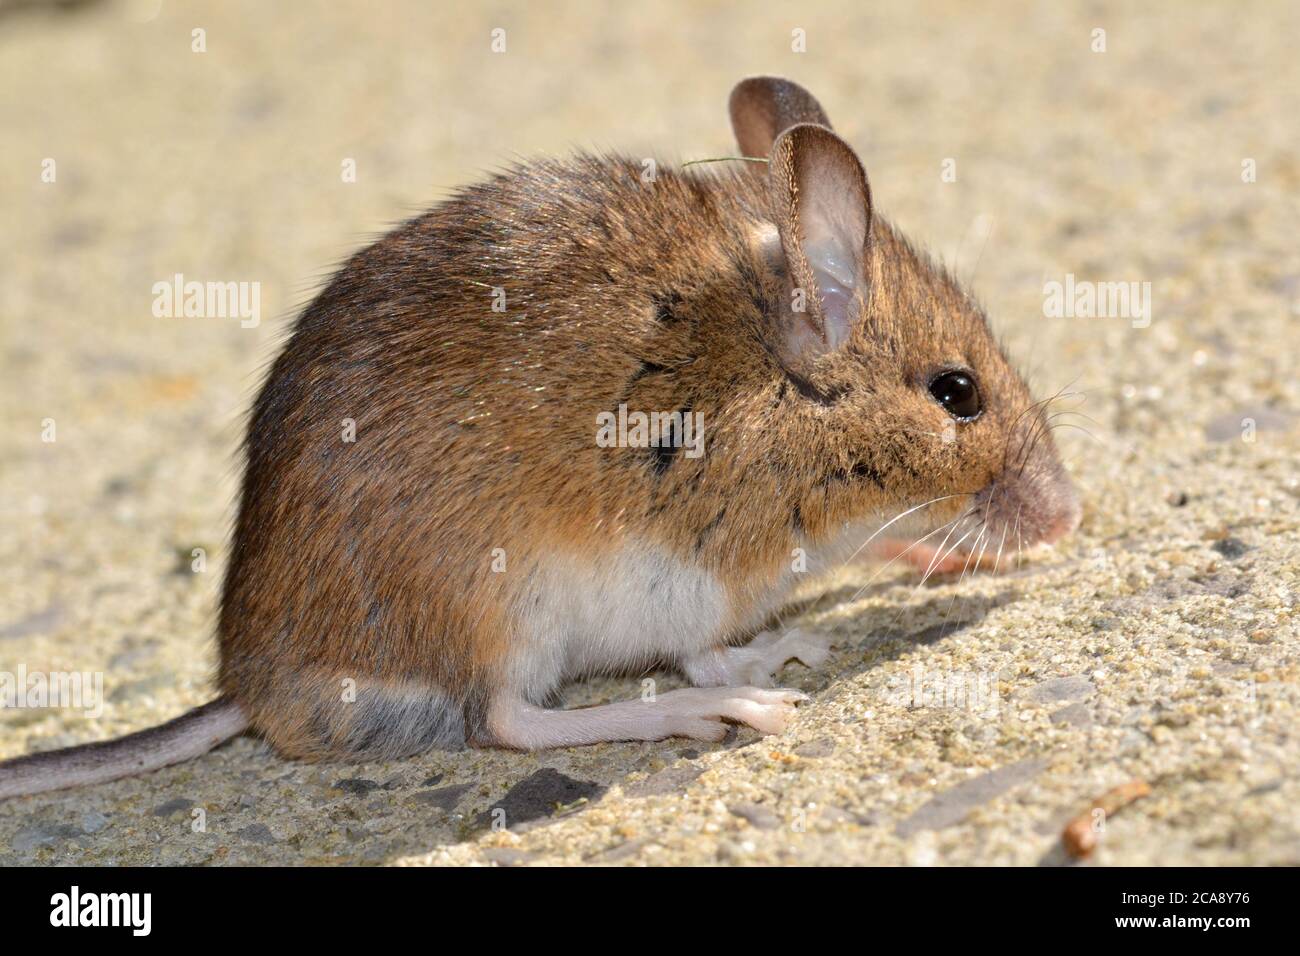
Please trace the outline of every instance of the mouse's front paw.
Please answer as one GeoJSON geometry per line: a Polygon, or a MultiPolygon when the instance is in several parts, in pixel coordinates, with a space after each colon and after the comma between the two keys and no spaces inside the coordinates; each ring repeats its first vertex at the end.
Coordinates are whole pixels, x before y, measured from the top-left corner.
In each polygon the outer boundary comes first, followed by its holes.
{"type": "Polygon", "coordinates": [[[794,715],[796,704],[808,699],[807,695],[793,690],[750,687],[719,687],[715,688],[690,688],[663,695],[657,703],[664,708],[668,735],[685,737],[716,742],[722,740],[727,730],[724,720],[746,724],[764,734],[782,733],[794,715]]]}
{"type": "Polygon", "coordinates": [[[772,687],[775,676],[789,660],[798,660],[810,668],[818,667],[828,659],[832,640],[829,636],[793,629],[782,633],[771,631],[760,634],[746,646],[713,648],[685,661],[682,669],[697,687],[742,686],[772,687]]]}
{"type": "Polygon", "coordinates": [[[768,631],[756,636],[746,648],[757,652],[754,668],[765,672],[769,678],[777,672],[790,660],[797,660],[810,668],[817,668],[829,659],[832,639],[829,635],[810,633],[796,628],[784,632],[768,631]]]}

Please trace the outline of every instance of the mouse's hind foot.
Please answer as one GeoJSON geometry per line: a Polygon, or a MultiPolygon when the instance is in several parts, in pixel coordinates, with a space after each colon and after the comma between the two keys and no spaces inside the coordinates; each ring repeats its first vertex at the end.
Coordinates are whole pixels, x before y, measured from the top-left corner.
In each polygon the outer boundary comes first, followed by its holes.
{"type": "Polygon", "coordinates": [[[722,740],[728,730],[725,721],[745,724],[767,735],[782,732],[794,715],[796,703],[808,698],[799,691],[762,689],[754,687],[685,688],[641,699],[572,710],[550,710],[510,698],[498,698],[490,708],[488,722],[492,743],[527,750],[631,740],[651,741],[676,736],[715,742],[722,740]]]}

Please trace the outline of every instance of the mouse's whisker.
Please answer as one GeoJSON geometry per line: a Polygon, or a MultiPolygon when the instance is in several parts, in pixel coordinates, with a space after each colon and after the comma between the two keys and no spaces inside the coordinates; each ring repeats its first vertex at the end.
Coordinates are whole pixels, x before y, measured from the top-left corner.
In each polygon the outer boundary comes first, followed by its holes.
{"type": "Polygon", "coordinates": [[[996,575],[1000,568],[1000,563],[1004,548],[1009,527],[1004,525],[1002,536],[997,553],[993,574],[996,575]]]}
{"type": "Polygon", "coordinates": [[[943,545],[941,545],[930,565],[918,585],[917,589],[924,585],[937,566],[942,566],[942,562],[946,560],[969,536],[982,528],[982,524],[971,528],[949,548],[947,552],[943,552],[943,545]]]}
{"type": "Polygon", "coordinates": [[[1021,410],[1011,422],[1006,431],[1006,439],[1004,445],[1003,466],[1006,467],[1010,454],[1010,444],[1019,423],[1024,417],[1027,414],[1048,400],[1041,401],[1032,403],[1021,410]]]}
{"type": "MultiPolygon", "coordinates": [[[[944,620],[941,629],[941,636],[945,633],[959,592],[956,588],[945,612],[944,620]]],[[[972,550],[967,552],[967,557],[960,574],[956,583],[958,588],[964,580],[970,565],[974,552],[972,550]]]]}
{"type": "MultiPolygon", "coordinates": [[[[914,588],[912,592],[900,608],[899,614],[894,619],[895,625],[900,621],[908,606],[920,591],[930,576],[928,569],[926,573],[914,588]]],[[[972,534],[979,532],[974,545],[972,546],[971,554],[984,534],[986,529],[982,522],[969,530],[953,546],[953,550],[972,534]]]]}
{"type": "Polygon", "coordinates": [[[1059,416],[1072,415],[1086,420],[1095,425],[1100,427],[1101,423],[1096,418],[1075,409],[1059,409],[1053,413],[1053,417],[1059,416]]]}
{"type": "Polygon", "coordinates": [[[975,562],[977,566],[983,562],[985,552],[991,543],[992,539],[992,535],[990,533],[985,539],[985,541],[981,548],[979,555],[975,562]]]}
{"type": "Polygon", "coordinates": [[[897,614],[893,616],[892,626],[896,627],[903,618],[912,602],[920,591],[925,582],[924,578],[915,585],[905,600],[901,602],[897,614]]]}
{"type": "Polygon", "coordinates": [[[936,528],[890,559],[872,575],[864,585],[856,591],[854,595],[845,603],[850,605],[887,570],[895,562],[910,552],[929,538],[943,531],[951,525],[956,523],[969,516],[971,512],[969,511],[936,528]]]}
{"type": "Polygon", "coordinates": [[[1105,446],[1106,443],[1101,439],[1097,438],[1090,430],[1085,427],[1066,422],[1055,423],[1051,426],[1053,430],[1057,428],[1071,428],[1081,432],[1100,445],[1105,446]]]}
{"type": "Polygon", "coordinates": [[[1075,397],[1080,393],[1068,392],[1063,388],[1050,396],[1026,406],[1012,423],[1008,431],[1009,435],[1014,433],[1016,427],[1025,414],[1034,411],[1040,411],[1042,417],[1053,404],[1068,398],[1075,397]]]}
{"type": "MultiPolygon", "coordinates": [[[[970,569],[971,561],[974,556],[974,550],[973,548],[967,552],[967,557],[957,581],[958,588],[960,587],[970,569]]],[[[956,589],[945,614],[944,627],[945,629],[958,595],[956,589]]]]}
{"type": "Polygon", "coordinates": [[[964,579],[968,572],[974,573],[971,564],[975,552],[973,548],[968,551],[967,558],[960,576],[959,575],[958,584],[965,580],[964,579]]]}
{"type": "Polygon", "coordinates": [[[1017,571],[1023,566],[1023,555],[1024,551],[1020,525],[1023,503],[1018,509],[1015,524],[1015,528],[1017,539],[1017,571]]]}
{"type": "Polygon", "coordinates": [[[1026,452],[1020,466],[1020,473],[1023,473],[1023,469],[1031,458],[1036,447],[1043,437],[1049,434],[1052,430],[1050,425],[1044,421],[1041,427],[1038,428],[1033,441],[1026,452]]]}
{"type": "Polygon", "coordinates": [[[859,555],[878,536],[885,530],[896,522],[921,509],[942,501],[969,495],[972,493],[963,492],[936,497],[913,507],[907,509],[888,521],[874,532],[842,563],[841,568],[845,567],[859,555]]]}
{"type": "Polygon", "coordinates": [[[1036,420],[1026,436],[1025,440],[1022,444],[1022,450],[1016,454],[1019,461],[1016,472],[1017,478],[1023,475],[1024,470],[1031,458],[1034,448],[1042,435],[1049,431],[1044,420],[1040,418],[1036,420]]]}
{"type": "MultiPolygon", "coordinates": [[[[1006,467],[1011,440],[1019,423],[1025,415],[1037,410],[1041,410],[1063,396],[1063,391],[1058,391],[1055,395],[1029,404],[1019,412],[1007,430],[1007,436],[1004,448],[1003,462],[1006,467]]],[[[1031,428],[1030,432],[1023,438],[1017,452],[1018,456],[1033,429],[1031,428]]]]}
{"type": "Polygon", "coordinates": [[[958,524],[954,524],[952,528],[945,537],[936,550],[926,571],[922,578],[922,585],[929,576],[936,565],[941,559],[945,547],[949,539],[952,535],[957,530],[958,524]]]}

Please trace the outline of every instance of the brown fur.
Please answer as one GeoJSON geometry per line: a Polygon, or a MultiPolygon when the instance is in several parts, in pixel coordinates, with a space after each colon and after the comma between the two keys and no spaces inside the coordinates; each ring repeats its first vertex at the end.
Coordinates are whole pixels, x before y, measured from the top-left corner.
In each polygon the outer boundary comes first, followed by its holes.
{"type": "Polygon", "coordinates": [[[1023,544],[1057,535],[1075,506],[1039,412],[990,332],[983,311],[952,281],[878,217],[870,220],[867,291],[849,344],[799,365],[784,353],[788,272],[772,255],[769,173],[765,165],[683,172],[661,167],[653,184],[634,160],[588,155],[525,164],[465,190],[354,256],[302,315],[255,405],[247,436],[247,473],[220,617],[221,686],[280,753],[297,757],[388,755],[478,737],[517,624],[518,601],[545,560],[559,545],[599,562],[629,541],[649,540],[720,577],[738,609],[752,605],[780,576],[794,547],[828,539],[847,523],[954,492],[982,495],[937,504],[929,516],[950,519],[978,500],[999,535],[1016,519],[1023,544]],[[707,453],[695,460],[667,449],[604,449],[594,443],[596,416],[624,404],[635,409],[703,412],[707,453]],[[363,700],[415,699],[429,690],[455,714],[435,733],[389,734],[384,725],[398,712],[345,706],[349,678],[363,700]],[[969,368],[977,377],[985,412],[942,442],[949,416],[926,391],[936,369],[969,368]],[[494,548],[505,548],[508,573],[491,573],[494,548]],[[507,312],[493,312],[491,287],[505,288],[507,312]],[[356,442],[342,442],[343,419],[356,420],[356,442]]]}
{"type": "MultiPolygon", "coordinates": [[[[722,645],[744,638],[789,589],[794,549],[830,555],[865,524],[907,511],[947,532],[931,563],[1059,538],[1078,522],[1079,506],[1052,444],[1050,421],[994,341],[983,313],[955,282],[873,214],[865,171],[808,92],[782,79],[755,77],[735,89],[730,110],[740,146],[770,163],[709,172],[662,171],[648,183],[634,160],[592,156],[525,164],[466,190],[354,256],[299,319],[254,407],[246,440],[247,470],[219,619],[221,699],[151,731],[0,764],[0,797],[109,780],[187,759],[251,726],[286,757],[378,759],[470,742],[541,746],[681,734],[720,740],[725,717],[776,733],[800,694],[731,685],[722,645]],[[641,701],[557,716],[537,706],[578,669],[640,665],[668,653],[700,686],[641,701]],[[703,414],[706,447],[699,458],[675,448],[602,448],[596,441],[598,414],[629,410],[703,414]],[[983,402],[980,415],[956,419],[929,392],[936,375],[956,371],[975,379],[983,402]],[[493,287],[506,291],[506,312],[491,311],[493,287]]],[[[816,647],[783,637],[764,652],[812,657],[816,647]]]]}

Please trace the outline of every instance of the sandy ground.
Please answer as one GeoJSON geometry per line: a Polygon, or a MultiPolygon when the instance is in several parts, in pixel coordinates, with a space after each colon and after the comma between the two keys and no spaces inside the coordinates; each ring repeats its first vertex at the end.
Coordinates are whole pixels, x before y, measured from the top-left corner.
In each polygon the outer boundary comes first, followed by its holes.
{"type": "MultiPolygon", "coordinates": [[[[509,157],[595,146],[674,159],[728,154],[725,95],[743,74],[786,73],[814,90],[865,160],[878,208],[967,277],[1042,395],[1068,388],[1090,434],[1062,429],[1060,442],[1087,500],[1084,527],[1054,553],[999,576],[925,584],[901,571],[854,568],[812,585],[788,622],[835,635],[839,648],[826,668],[787,667],[781,680],[813,695],[786,734],[762,739],[745,729],[717,747],[676,741],[541,753],[440,753],[379,766],[290,765],[250,738],[147,778],[0,804],[0,863],[1061,863],[1060,829],[1108,788],[1137,778],[1152,794],[1106,820],[1095,864],[1300,863],[1300,672],[1296,624],[1300,585],[1300,408],[1295,379],[1300,348],[1299,13],[1289,4],[1002,5],[973,15],[966,4],[745,4],[493,5],[476,14],[431,4],[91,3],[64,9],[0,2],[3,380],[0,461],[0,671],[102,673],[103,714],[67,708],[0,710],[0,757],[114,736],[164,720],[210,697],[214,608],[238,474],[234,459],[243,412],[286,323],[340,258],[394,221],[509,157]],[[152,285],[173,277],[261,282],[261,321],[154,318],[152,285]],[[1152,319],[1044,317],[1045,281],[1150,281],[1152,319]],[[507,52],[490,52],[491,28],[506,28],[507,52]],[[794,28],[806,30],[807,52],[790,51],[794,28]],[[206,53],[192,52],[192,29],[205,29],[206,53]],[[492,808],[504,808],[509,829],[492,829],[492,808]],[[191,571],[193,548],[205,549],[206,570],[191,571]]],[[[570,704],[634,696],[637,682],[605,679],[573,688],[570,704]]]]}

